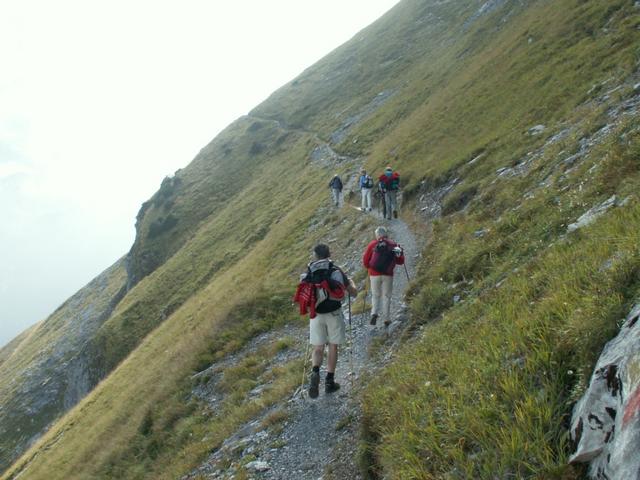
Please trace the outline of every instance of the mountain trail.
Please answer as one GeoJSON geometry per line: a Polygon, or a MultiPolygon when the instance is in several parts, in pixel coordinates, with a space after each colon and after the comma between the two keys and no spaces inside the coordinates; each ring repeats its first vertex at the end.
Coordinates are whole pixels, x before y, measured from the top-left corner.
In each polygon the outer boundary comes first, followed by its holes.
{"type": "MultiPolygon", "coordinates": [[[[304,390],[297,388],[289,400],[265,412],[263,416],[243,426],[201,465],[182,479],[234,479],[238,472],[238,466],[242,464],[250,479],[286,479],[361,478],[356,462],[360,419],[361,415],[360,393],[367,380],[391,355],[391,343],[407,318],[406,305],[403,300],[409,278],[413,275],[419,252],[418,242],[406,223],[398,220],[379,220],[390,229],[390,236],[404,247],[407,270],[402,266],[396,267],[394,277],[394,292],[391,308],[392,324],[386,329],[381,322],[375,327],[368,325],[369,311],[368,305],[364,313],[352,314],[349,322],[349,306],[346,301],[343,308],[347,324],[348,343],[340,347],[336,378],[341,387],[335,394],[324,394],[325,361],[321,370],[320,397],[310,400],[307,393],[310,364],[306,363],[304,390]],[[280,429],[265,429],[263,421],[274,410],[285,411],[287,418],[280,429]],[[371,357],[369,348],[374,340],[382,347],[371,357]]],[[[286,334],[308,339],[308,328],[288,327],[286,334]]],[[[370,291],[366,299],[370,301],[370,291]]],[[[361,261],[354,258],[349,261],[361,261]]],[[[352,310],[357,306],[351,304],[352,310]]],[[[365,249],[363,244],[360,253],[365,249]]]]}
{"type": "Polygon", "coordinates": [[[247,118],[262,122],[275,124],[278,128],[286,132],[299,133],[312,136],[317,145],[310,154],[311,160],[323,166],[327,167],[334,166],[339,163],[352,163],[357,162],[358,158],[340,154],[333,149],[329,141],[323,140],[317,132],[303,128],[298,128],[290,126],[280,120],[271,118],[267,118],[254,115],[247,115],[247,118]]]}

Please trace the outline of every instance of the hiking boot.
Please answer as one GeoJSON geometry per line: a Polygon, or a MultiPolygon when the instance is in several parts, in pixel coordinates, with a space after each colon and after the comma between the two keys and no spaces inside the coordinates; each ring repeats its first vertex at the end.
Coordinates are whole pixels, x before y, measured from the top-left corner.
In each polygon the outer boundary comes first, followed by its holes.
{"type": "Polygon", "coordinates": [[[398,214],[396,210],[394,210],[393,213],[393,217],[397,219],[398,218],[398,214]]]}
{"type": "Polygon", "coordinates": [[[378,314],[375,314],[375,313],[371,315],[370,320],[370,325],[376,325],[378,317],[378,314]]]}
{"type": "Polygon", "coordinates": [[[310,378],[309,395],[310,398],[317,398],[319,394],[320,373],[312,371],[310,378]]]}
{"type": "Polygon", "coordinates": [[[327,381],[325,384],[325,392],[326,394],[330,394],[340,389],[340,385],[334,381],[327,381]]]}

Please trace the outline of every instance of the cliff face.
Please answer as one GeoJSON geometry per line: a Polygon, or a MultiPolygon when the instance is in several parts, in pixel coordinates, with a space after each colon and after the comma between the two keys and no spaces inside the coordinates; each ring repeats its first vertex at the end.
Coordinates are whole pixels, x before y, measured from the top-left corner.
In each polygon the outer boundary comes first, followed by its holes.
{"type": "MultiPolygon", "coordinates": [[[[357,259],[363,237],[380,221],[348,207],[330,208],[326,184],[333,173],[341,173],[349,194],[362,164],[374,173],[391,163],[402,177],[402,214],[429,240],[409,290],[406,328],[396,354],[385,359],[385,372],[362,386],[365,397],[360,461],[366,474],[395,478],[477,478],[541,476],[579,478],[580,468],[568,466],[567,418],[603,346],[640,289],[637,233],[640,221],[637,198],[640,77],[637,46],[640,41],[639,6],[629,1],[406,1],[282,88],[214,139],[188,166],[167,178],[137,216],[135,243],[126,257],[0,357],[0,412],[5,466],[99,379],[105,379],[42,436],[2,478],[177,478],[190,471],[237,430],[251,423],[270,428],[285,417],[276,413],[261,422],[256,419],[285,401],[300,384],[299,340],[276,335],[304,322],[289,308],[291,292],[315,242],[327,242],[335,252],[357,259]],[[191,392],[208,389],[207,403],[191,392]]],[[[356,261],[350,262],[352,273],[362,282],[356,261]]]]}

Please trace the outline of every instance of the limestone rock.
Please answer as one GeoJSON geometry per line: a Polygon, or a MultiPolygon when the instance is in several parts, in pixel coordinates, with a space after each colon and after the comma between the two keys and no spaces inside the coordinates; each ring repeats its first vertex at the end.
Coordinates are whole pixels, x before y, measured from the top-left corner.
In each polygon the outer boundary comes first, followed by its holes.
{"type": "Polygon", "coordinates": [[[631,311],[617,336],[606,345],[598,361],[587,391],[575,406],[572,419],[571,436],[577,447],[569,462],[590,462],[589,472],[590,478],[603,479],[640,479],[640,456],[637,451],[640,440],[640,322],[640,303],[631,311]]]}
{"type": "Polygon", "coordinates": [[[541,134],[546,128],[546,126],[544,125],[539,124],[529,128],[528,133],[533,136],[541,134]]]}
{"type": "Polygon", "coordinates": [[[569,233],[588,225],[594,221],[612,207],[616,205],[616,196],[614,195],[601,204],[591,209],[578,218],[577,222],[568,225],[567,229],[569,233]]]}
{"type": "Polygon", "coordinates": [[[263,461],[259,461],[258,460],[250,462],[245,466],[248,470],[253,470],[258,472],[262,472],[270,470],[270,466],[267,462],[263,461]]]}

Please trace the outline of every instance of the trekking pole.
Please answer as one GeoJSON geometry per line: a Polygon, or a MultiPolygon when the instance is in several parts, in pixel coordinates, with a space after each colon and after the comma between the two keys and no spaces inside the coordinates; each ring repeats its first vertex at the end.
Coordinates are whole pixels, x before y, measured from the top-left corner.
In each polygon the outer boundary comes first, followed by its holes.
{"type": "Polygon", "coordinates": [[[302,399],[304,399],[305,398],[304,393],[304,384],[306,376],[306,368],[310,353],[310,343],[307,342],[307,345],[305,354],[305,358],[303,366],[303,370],[300,389],[300,394],[302,399]]]}
{"type": "Polygon", "coordinates": [[[367,286],[367,280],[365,277],[364,288],[363,302],[362,314],[360,318],[360,322],[361,328],[363,325],[363,320],[366,310],[366,306],[367,286]]]}
{"type": "Polygon", "coordinates": [[[349,292],[348,297],[348,306],[349,320],[350,340],[351,344],[350,349],[350,367],[351,373],[350,377],[351,381],[351,387],[353,391],[354,385],[354,378],[355,374],[353,360],[353,351],[354,347],[353,330],[352,325],[351,302],[351,295],[349,292]]]}
{"type": "Polygon", "coordinates": [[[408,270],[406,264],[407,263],[403,264],[405,272],[407,277],[407,281],[409,282],[410,280],[409,273],[408,275],[408,270]]]}

